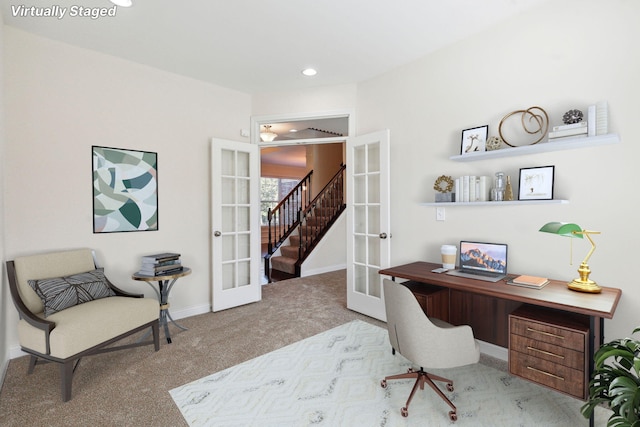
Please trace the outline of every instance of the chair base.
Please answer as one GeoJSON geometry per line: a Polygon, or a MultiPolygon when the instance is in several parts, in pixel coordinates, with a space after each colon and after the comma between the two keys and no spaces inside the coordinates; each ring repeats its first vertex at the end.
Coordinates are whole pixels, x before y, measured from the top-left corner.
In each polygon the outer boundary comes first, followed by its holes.
{"type": "Polygon", "coordinates": [[[456,407],[444,394],[434,382],[434,381],[445,382],[446,384],[447,391],[452,392],[454,389],[453,382],[449,379],[428,373],[421,368],[416,372],[413,368],[409,368],[407,373],[394,375],[385,377],[381,382],[381,387],[386,388],[388,380],[416,378],[416,380],[405,406],[401,410],[401,414],[404,418],[408,416],[408,407],[418,387],[422,390],[424,390],[424,385],[427,384],[452,408],[449,414],[450,421],[457,421],[457,411],[456,407]]]}
{"type": "Polygon", "coordinates": [[[81,360],[85,356],[95,355],[115,351],[153,344],[155,351],[159,351],[160,347],[159,332],[159,322],[157,319],[150,322],[93,347],[68,358],[62,359],[42,354],[26,348],[21,349],[30,355],[30,359],[27,373],[31,375],[38,364],[55,363],[59,364],[60,370],[60,380],[62,400],[64,402],[71,400],[72,390],[72,381],[73,375],[81,360]],[[151,328],[153,339],[152,341],[140,342],[116,346],[109,346],[112,344],[124,338],[148,328],[151,328]]]}

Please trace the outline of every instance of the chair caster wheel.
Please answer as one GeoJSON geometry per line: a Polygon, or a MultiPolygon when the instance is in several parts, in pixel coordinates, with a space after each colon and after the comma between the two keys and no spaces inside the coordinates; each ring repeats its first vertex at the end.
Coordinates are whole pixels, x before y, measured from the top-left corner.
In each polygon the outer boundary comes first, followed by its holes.
{"type": "Polygon", "coordinates": [[[400,412],[403,417],[408,417],[408,409],[406,407],[402,407],[400,412]]]}
{"type": "Polygon", "coordinates": [[[448,383],[446,386],[446,387],[449,392],[453,392],[454,391],[454,387],[452,383],[448,383]]]}
{"type": "Polygon", "coordinates": [[[383,379],[380,384],[382,388],[387,388],[387,384],[386,380],[383,379]]]}
{"type": "Polygon", "coordinates": [[[449,415],[450,420],[454,422],[457,421],[457,413],[455,411],[451,411],[450,410],[449,415]]]}

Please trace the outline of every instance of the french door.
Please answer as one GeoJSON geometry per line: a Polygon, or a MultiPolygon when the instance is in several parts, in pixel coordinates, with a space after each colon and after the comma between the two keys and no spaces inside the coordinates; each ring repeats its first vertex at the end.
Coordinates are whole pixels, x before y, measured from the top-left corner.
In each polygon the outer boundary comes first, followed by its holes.
{"type": "Polygon", "coordinates": [[[259,184],[260,175],[259,158],[259,147],[254,144],[213,138],[211,146],[212,206],[211,213],[212,239],[212,311],[218,311],[261,300],[260,259],[260,207],[259,184]]]}
{"type": "Polygon", "coordinates": [[[378,274],[379,270],[390,266],[390,175],[389,153],[390,135],[389,129],[347,139],[347,308],[384,321],[386,316],[382,291],[382,277],[378,274]]]}

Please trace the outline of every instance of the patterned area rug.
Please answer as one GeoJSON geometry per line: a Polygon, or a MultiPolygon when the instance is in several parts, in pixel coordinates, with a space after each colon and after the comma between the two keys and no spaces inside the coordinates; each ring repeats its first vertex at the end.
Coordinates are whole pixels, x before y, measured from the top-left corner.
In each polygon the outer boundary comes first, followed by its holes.
{"type": "MultiPolygon", "coordinates": [[[[427,386],[424,391],[418,390],[409,407],[409,416],[405,419],[400,413],[413,385],[412,380],[393,380],[385,390],[380,385],[381,379],[388,375],[405,372],[412,364],[398,354],[392,355],[386,330],[368,323],[356,320],[172,390],[170,394],[190,426],[394,426],[523,426],[588,426],[588,422],[578,411],[583,402],[480,364],[446,370],[429,370],[454,380],[455,391],[445,393],[458,408],[458,420],[453,424],[448,417],[449,407],[427,386]]],[[[604,426],[610,413],[603,409],[596,414],[595,426],[604,426]]]]}

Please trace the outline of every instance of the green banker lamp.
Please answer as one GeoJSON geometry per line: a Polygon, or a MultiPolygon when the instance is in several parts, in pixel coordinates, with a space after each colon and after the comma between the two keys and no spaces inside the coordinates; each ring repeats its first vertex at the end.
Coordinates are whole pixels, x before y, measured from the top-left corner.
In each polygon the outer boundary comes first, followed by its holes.
{"type": "Polygon", "coordinates": [[[595,282],[589,279],[590,269],[587,263],[595,249],[595,244],[589,234],[600,234],[600,231],[594,231],[584,230],[576,224],[571,223],[553,222],[549,222],[542,227],[539,231],[546,232],[572,238],[582,238],[586,236],[592,246],[590,250],[578,268],[579,277],[568,283],[568,288],[575,291],[593,293],[601,293],[601,288],[595,282]]]}

